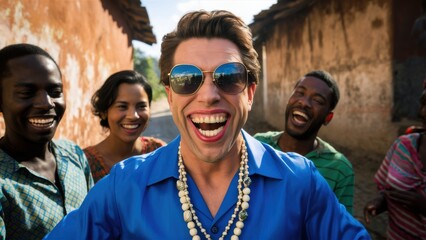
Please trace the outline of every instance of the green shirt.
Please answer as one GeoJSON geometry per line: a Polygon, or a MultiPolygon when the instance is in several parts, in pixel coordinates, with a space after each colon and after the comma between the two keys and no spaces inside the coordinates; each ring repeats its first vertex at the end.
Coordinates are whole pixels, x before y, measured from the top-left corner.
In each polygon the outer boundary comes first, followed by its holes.
{"type": "Polygon", "coordinates": [[[88,191],[93,185],[93,181],[87,160],[83,152],[78,146],[71,142],[66,140],[53,141],[51,146],[55,155],[59,180],[61,182],[62,190],[49,180],[19,163],[0,149],[0,185],[1,189],[0,196],[0,239],[41,239],[56,226],[56,225],[66,214],[80,206],[88,191]]]}
{"type": "MultiPolygon", "coordinates": [[[[354,178],[354,174],[351,163],[349,161],[345,156],[336,150],[329,144],[318,137],[317,136],[318,147],[312,151],[305,155],[305,157],[311,160],[318,170],[328,183],[338,199],[346,208],[348,212],[353,213],[354,178]]],[[[265,133],[258,133],[254,135],[256,139],[270,145],[276,149],[282,151],[278,145],[279,138],[283,132],[276,132],[270,131],[265,133]]]]}

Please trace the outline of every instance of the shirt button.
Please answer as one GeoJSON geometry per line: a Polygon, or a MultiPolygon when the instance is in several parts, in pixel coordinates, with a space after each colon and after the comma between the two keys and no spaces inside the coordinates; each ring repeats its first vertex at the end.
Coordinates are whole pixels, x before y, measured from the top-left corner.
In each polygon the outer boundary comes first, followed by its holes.
{"type": "Polygon", "coordinates": [[[211,232],[214,234],[218,233],[218,227],[217,226],[213,226],[211,229],[211,232]]]}

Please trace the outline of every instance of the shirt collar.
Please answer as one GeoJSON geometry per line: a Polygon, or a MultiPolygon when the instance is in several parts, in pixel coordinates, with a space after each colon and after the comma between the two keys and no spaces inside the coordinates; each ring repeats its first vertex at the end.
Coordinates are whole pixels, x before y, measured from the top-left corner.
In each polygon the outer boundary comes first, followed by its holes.
{"type": "Polygon", "coordinates": [[[319,156],[322,154],[336,154],[337,152],[331,145],[321,139],[322,138],[317,137],[316,140],[318,141],[318,145],[316,149],[315,149],[311,152],[306,155],[307,158],[310,158],[307,156],[314,155],[319,156]]]}
{"type": "Polygon", "coordinates": [[[180,135],[165,146],[158,149],[150,154],[146,155],[148,157],[152,155],[153,167],[148,179],[148,185],[151,185],[169,178],[173,178],[178,179],[178,168],[177,164],[178,160],[178,149],[180,142],[180,135]]]}
{"type": "MultiPolygon", "coordinates": [[[[178,149],[181,138],[178,136],[165,146],[150,154],[146,155],[146,157],[152,156],[152,163],[154,163],[150,175],[149,173],[148,185],[151,185],[160,182],[169,178],[173,178],[178,179],[178,168],[177,164],[178,158],[178,149]]],[[[272,155],[259,141],[255,139],[243,130],[241,130],[247,146],[249,161],[249,169],[250,175],[258,174],[262,176],[271,178],[282,179],[282,174],[277,169],[275,158],[279,157],[276,155],[272,155]]]]}
{"type": "MultiPolygon", "coordinates": [[[[284,178],[278,169],[277,162],[278,155],[271,153],[275,153],[275,149],[271,148],[267,150],[262,143],[254,138],[242,129],[242,133],[247,145],[249,160],[249,169],[250,175],[258,174],[266,177],[280,179],[284,178]]],[[[280,158],[279,161],[283,161],[280,158]]]]}
{"type": "MultiPolygon", "coordinates": [[[[24,165],[20,163],[13,158],[0,148],[0,164],[2,164],[8,168],[11,173],[14,173],[21,169],[25,169],[34,174],[35,172],[28,168],[24,165]]],[[[49,147],[53,152],[57,165],[59,175],[65,174],[67,169],[63,169],[61,165],[63,161],[67,161],[69,157],[70,157],[68,152],[63,151],[59,148],[57,146],[53,141],[49,142],[49,147]],[[61,158],[61,161],[56,160],[61,158]],[[61,168],[62,170],[62,174],[61,173],[61,168]]]]}
{"type": "Polygon", "coordinates": [[[17,171],[21,168],[25,168],[25,167],[14,159],[4,151],[1,148],[0,151],[0,164],[2,164],[2,167],[6,169],[7,169],[8,172],[13,173],[17,171]]]}

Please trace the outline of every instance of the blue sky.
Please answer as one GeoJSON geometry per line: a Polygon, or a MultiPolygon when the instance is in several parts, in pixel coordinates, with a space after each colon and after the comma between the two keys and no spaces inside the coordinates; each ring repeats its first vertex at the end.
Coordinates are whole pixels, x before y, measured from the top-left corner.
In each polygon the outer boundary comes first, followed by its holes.
{"type": "Polygon", "coordinates": [[[161,38],[167,33],[173,30],[181,16],[190,11],[202,9],[209,10],[222,9],[230,11],[243,19],[248,24],[253,21],[253,16],[275,4],[278,0],[141,0],[143,7],[144,5],[147,9],[151,25],[153,26],[153,31],[156,36],[157,44],[150,45],[137,41],[133,41],[134,47],[139,48],[149,56],[159,57],[160,53],[161,38]]]}

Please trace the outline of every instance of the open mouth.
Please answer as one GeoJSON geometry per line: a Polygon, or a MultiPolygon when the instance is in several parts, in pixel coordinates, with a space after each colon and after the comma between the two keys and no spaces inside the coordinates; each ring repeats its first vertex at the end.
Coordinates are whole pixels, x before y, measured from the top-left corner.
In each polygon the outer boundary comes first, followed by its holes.
{"type": "Polygon", "coordinates": [[[54,118],[29,118],[28,121],[30,124],[38,128],[45,128],[50,127],[54,124],[55,120],[54,118]]]}
{"type": "Polygon", "coordinates": [[[308,122],[310,118],[309,117],[308,115],[303,112],[296,110],[292,112],[292,115],[295,122],[299,124],[304,124],[308,122]]]}
{"type": "Polygon", "coordinates": [[[121,126],[126,129],[132,130],[140,127],[140,124],[122,124],[121,126]]]}
{"type": "Polygon", "coordinates": [[[207,115],[194,117],[190,117],[193,123],[202,135],[208,137],[212,137],[217,135],[223,130],[225,123],[226,125],[227,118],[226,114],[216,114],[212,115],[207,115]]]}

